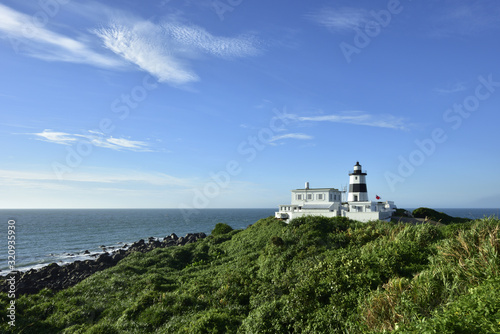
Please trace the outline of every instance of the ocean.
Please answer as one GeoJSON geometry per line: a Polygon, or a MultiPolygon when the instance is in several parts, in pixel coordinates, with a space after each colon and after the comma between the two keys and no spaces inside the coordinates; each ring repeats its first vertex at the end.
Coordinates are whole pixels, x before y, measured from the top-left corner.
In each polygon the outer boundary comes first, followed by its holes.
{"type": "MultiPolygon", "coordinates": [[[[25,271],[31,268],[39,268],[54,262],[61,264],[88,259],[104,252],[102,245],[109,251],[120,248],[142,239],[146,240],[150,237],[161,238],[174,233],[181,237],[188,233],[204,232],[208,235],[218,222],[225,223],[236,229],[243,229],[261,219],[273,216],[276,209],[149,209],[30,209],[16,210],[2,209],[0,213],[0,250],[0,275],[6,275],[10,270],[8,261],[14,250],[8,248],[9,223],[15,226],[15,270],[25,271]],[[83,254],[86,250],[90,254],[83,254]]],[[[481,218],[492,215],[499,216],[500,209],[435,209],[453,216],[471,218],[481,218]]]]}

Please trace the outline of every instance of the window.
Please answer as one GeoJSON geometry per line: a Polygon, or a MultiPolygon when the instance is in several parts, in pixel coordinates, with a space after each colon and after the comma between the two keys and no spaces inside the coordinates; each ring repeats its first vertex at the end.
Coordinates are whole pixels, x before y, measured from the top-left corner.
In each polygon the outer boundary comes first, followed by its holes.
{"type": "Polygon", "coordinates": [[[331,195],[330,193],[329,198],[330,201],[335,200],[335,197],[332,193],[331,195]]]}
{"type": "Polygon", "coordinates": [[[308,200],[312,200],[312,194],[308,194],[307,197],[308,200]]]}
{"type": "Polygon", "coordinates": [[[323,194],[318,194],[317,197],[318,200],[323,200],[323,194]]]}
{"type": "Polygon", "coordinates": [[[302,195],[300,194],[297,195],[297,200],[302,200],[302,195]]]}

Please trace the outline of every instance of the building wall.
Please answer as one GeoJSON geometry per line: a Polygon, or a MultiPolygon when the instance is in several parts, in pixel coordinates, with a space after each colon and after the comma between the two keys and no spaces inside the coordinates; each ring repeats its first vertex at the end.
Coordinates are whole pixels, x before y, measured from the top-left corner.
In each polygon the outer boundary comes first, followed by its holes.
{"type": "Polygon", "coordinates": [[[363,222],[367,222],[373,220],[387,220],[391,218],[392,212],[346,212],[346,216],[350,219],[357,220],[363,222]]]}
{"type": "MultiPolygon", "coordinates": [[[[379,220],[389,220],[391,216],[392,212],[352,212],[336,210],[332,211],[319,210],[313,211],[315,210],[296,210],[287,212],[286,211],[287,223],[296,218],[307,216],[316,216],[331,217],[344,216],[350,219],[362,222],[374,221],[379,220]]],[[[281,216],[284,212],[281,211],[276,213],[276,218],[284,218],[285,216],[281,216]]]]}
{"type": "Polygon", "coordinates": [[[318,190],[312,189],[304,190],[296,190],[292,191],[291,200],[292,205],[317,204],[323,204],[331,202],[341,202],[341,192],[337,190],[332,190],[324,189],[318,190]],[[301,195],[301,200],[296,196],[301,195]],[[332,196],[330,201],[330,195],[332,196]]]}

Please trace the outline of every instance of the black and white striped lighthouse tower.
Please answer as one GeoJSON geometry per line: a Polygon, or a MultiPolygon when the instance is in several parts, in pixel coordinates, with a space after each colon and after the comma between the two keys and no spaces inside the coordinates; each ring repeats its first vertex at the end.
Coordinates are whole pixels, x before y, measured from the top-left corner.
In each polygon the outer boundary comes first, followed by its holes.
{"type": "Polygon", "coordinates": [[[368,197],[366,181],[366,173],[362,171],[361,165],[357,162],[352,173],[349,173],[349,189],[348,200],[349,202],[368,201],[368,197]]]}

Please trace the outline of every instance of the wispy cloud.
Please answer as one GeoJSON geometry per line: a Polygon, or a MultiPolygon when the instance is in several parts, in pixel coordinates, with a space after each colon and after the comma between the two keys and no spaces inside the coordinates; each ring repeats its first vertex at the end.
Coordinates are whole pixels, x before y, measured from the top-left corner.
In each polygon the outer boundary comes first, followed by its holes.
{"type": "Polygon", "coordinates": [[[192,47],[200,50],[206,53],[219,57],[243,57],[256,55],[260,53],[257,47],[258,41],[252,34],[246,34],[235,37],[214,36],[201,27],[193,25],[189,26],[177,23],[166,22],[160,25],[166,34],[184,46],[192,47]]]}
{"type": "Polygon", "coordinates": [[[390,115],[375,115],[360,111],[346,111],[336,114],[312,116],[304,116],[290,115],[289,117],[295,120],[303,122],[327,122],[344,123],[365,126],[396,129],[405,130],[406,128],[404,119],[390,115]]]}
{"type": "Polygon", "coordinates": [[[270,139],[270,142],[275,142],[281,140],[288,139],[307,140],[311,140],[314,138],[311,136],[306,134],[300,133],[291,133],[287,134],[276,136],[270,139]]]}
{"type": "Polygon", "coordinates": [[[16,49],[34,57],[50,61],[58,61],[78,63],[84,63],[100,67],[113,68],[124,66],[124,62],[116,58],[105,55],[94,50],[85,43],[59,33],[52,31],[48,27],[34,24],[33,19],[28,15],[21,13],[0,3],[0,31],[4,33],[4,38],[10,38],[12,44],[16,49]]]}
{"type": "Polygon", "coordinates": [[[85,4],[70,3],[67,15],[72,15],[85,22],[88,26],[75,33],[74,28],[68,27],[52,18],[53,22],[42,25],[34,25],[32,17],[0,3],[0,38],[8,38],[17,52],[47,61],[59,61],[86,64],[109,69],[122,69],[138,68],[155,76],[159,81],[177,85],[199,81],[199,77],[192,68],[193,61],[205,56],[227,59],[259,55],[261,51],[258,39],[250,33],[230,37],[213,35],[200,26],[182,24],[173,16],[154,22],[138,18],[132,14],[97,3],[99,19],[106,23],[100,23],[101,28],[96,28],[96,21],[91,19],[91,14],[95,14],[96,10],[85,4]]]}
{"type": "Polygon", "coordinates": [[[451,94],[463,91],[465,91],[467,88],[463,82],[459,82],[445,88],[435,88],[434,91],[440,94],[451,94]]]}
{"type": "MultiPolygon", "coordinates": [[[[162,173],[153,173],[116,169],[88,168],[86,170],[65,175],[64,181],[71,182],[108,185],[111,184],[124,184],[141,183],[156,186],[173,186],[190,188],[195,184],[194,180],[177,178],[173,176],[162,173]]],[[[59,177],[52,172],[34,171],[0,170],[0,180],[2,184],[19,185],[31,186],[58,187],[62,187],[59,177]]]]}
{"type": "Polygon", "coordinates": [[[448,2],[447,6],[438,5],[432,13],[431,19],[432,35],[436,37],[449,37],[455,35],[459,35],[468,36],[477,34],[486,30],[499,29],[500,25],[498,18],[500,14],[500,8],[497,1],[491,1],[478,1],[470,2],[464,1],[448,2]]]}
{"type": "Polygon", "coordinates": [[[140,68],[150,73],[158,78],[160,82],[168,82],[174,84],[183,84],[200,80],[198,76],[191,70],[189,61],[201,54],[206,54],[217,57],[226,58],[252,56],[259,53],[255,38],[249,35],[234,37],[224,37],[214,36],[201,27],[193,25],[189,26],[178,23],[166,22],[158,24],[148,21],[123,21],[119,23],[114,23],[107,27],[95,30],[95,34],[101,38],[106,48],[128,61],[135,64],[140,68]]]}
{"type": "Polygon", "coordinates": [[[147,142],[141,141],[137,141],[124,138],[115,138],[96,131],[88,131],[88,133],[80,134],[73,134],[46,129],[39,133],[32,133],[29,135],[35,135],[37,139],[52,143],[66,145],[71,145],[79,141],[85,140],[97,147],[106,148],[116,150],[127,150],[139,152],[151,152],[152,150],[147,142]]]}
{"type": "Polygon", "coordinates": [[[329,7],[307,14],[306,17],[314,22],[335,32],[342,32],[347,30],[351,30],[362,25],[368,19],[368,13],[365,9],[347,7],[337,8],[332,8],[329,7]]]}
{"type": "Polygon", "coordinates": [[[102,28],[94,32],[102,39],[105,47],[129,62],[133,63],[143,70],[152,74],[157,77],[160,82],[167,82],[175,84],[182,84],[190,82],[198,81],[199,77],[190,69],[188,65],[173,54],[173,50],[169,50],[168,44],[161,40],[161,29],[157,26],[149,22],[142,22],[131,27],[123,25],[114,24],[106,28],[102,28]]]}

